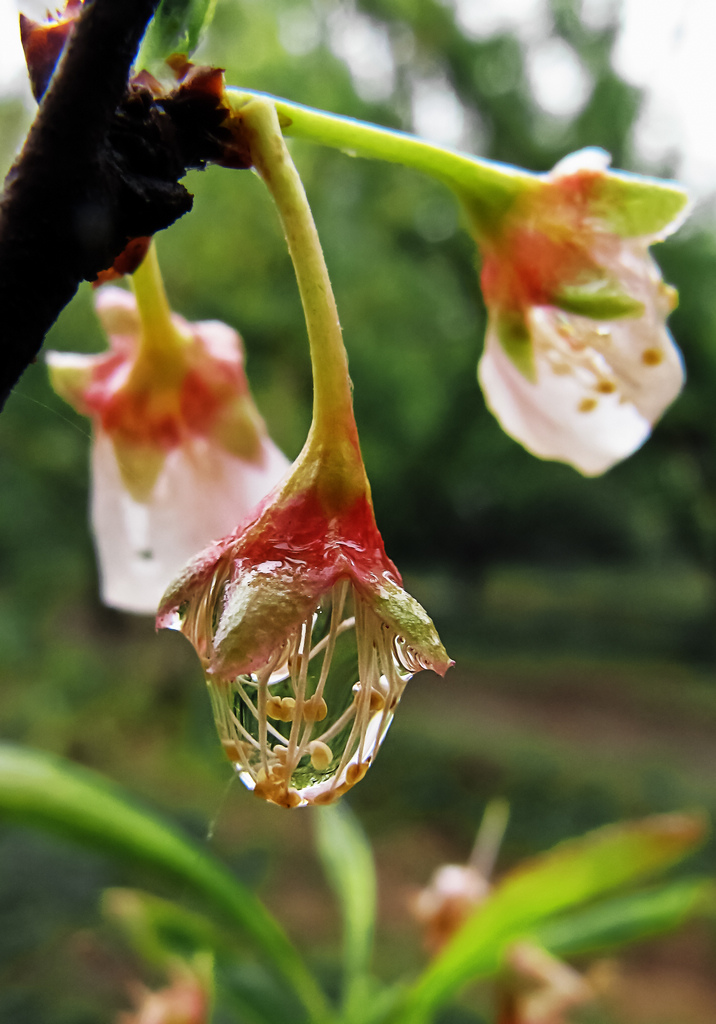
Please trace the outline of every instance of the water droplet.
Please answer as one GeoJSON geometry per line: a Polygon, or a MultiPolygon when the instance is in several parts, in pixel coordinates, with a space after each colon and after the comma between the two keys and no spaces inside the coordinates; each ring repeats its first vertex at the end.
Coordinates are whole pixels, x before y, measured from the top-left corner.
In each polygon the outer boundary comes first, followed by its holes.
{"type": "Polygon", "coordinates": [[[420,666],[409,644],[388,627],[345,581],[337,584],[276,654],[273,662],[262,671],[225,680],[207,676],[218,733],[225,751],[245,785],[257,795],[284,807],[331,803],[364,776],[387,731],[406,683],[420,666]]]}

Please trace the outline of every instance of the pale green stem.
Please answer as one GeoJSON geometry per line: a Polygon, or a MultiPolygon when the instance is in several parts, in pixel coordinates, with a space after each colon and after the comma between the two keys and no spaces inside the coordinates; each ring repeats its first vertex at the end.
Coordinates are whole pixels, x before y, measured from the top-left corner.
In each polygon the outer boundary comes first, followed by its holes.
{"type": "Polygon", "coordinates": [[[365,122],[308,107],[277,97],[245,90],[226,89],[226,98],[231,109],[237,112],[252,96],[266,98],[276,108],[283,134],[340,149],[354,155],[402,164],[428,174],[450,186],[466,204],[476,227],[487,229],[511,203],[515,196],[538,181],[538,177],[511,166],[486,160],[440,146],[404,132],[387,129],[365,122]]]}
{"type": "Polygon", "coordinates": [[[295,270],[309,337],[314,385],[312,436],[313,441],[332,443],[354,431],[351,388],[346,354],[334,297],[320,243],[303,185],[284,142],[273,103],[264,97],[251,97],[240,111],[245,136],[249,141],[253,163],[272,195],[278,210],[295,270]]]}
{"type": "Polygon", "coordinates": [[[130,283],[136,299],[142,328],[139,341],[139,358],[148,363],[178,361],[178,357],[185,346],[187,340],[173,324],[171,310],[167,297],[158,261],[155,242],[153,240],[144,260],[130,278],[130,283]]]}

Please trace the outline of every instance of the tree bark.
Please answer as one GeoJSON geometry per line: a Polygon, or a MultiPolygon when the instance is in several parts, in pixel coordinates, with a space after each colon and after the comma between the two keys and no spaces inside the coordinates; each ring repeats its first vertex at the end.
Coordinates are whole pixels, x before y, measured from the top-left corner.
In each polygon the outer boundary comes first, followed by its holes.
{"type": "MultiPolygon", "coordinates": [[[[7,177],[0,201],[0,409],[26,366],[36,358],[47,331],[83,280],[93,280],[99,271],[109,267],[133,235],[153,233],[139,229],[131,220],[142,200],[133,184],[128,223],[126,183],[112,158],[113,152],[109,141],[118,108],[126,94],[131,65],[148,22],[159,0],[89,0],[78,18],[21,153],[7,177]]],[[[157,228],[166,226],[166,215],[158,217],[157,228]]],[[[172,220],[191,205],[191,197],[178,214],[175,210],[172,220]]],[[[151,196],[146,197],[146,212],[152,208],[151,196]]]]}

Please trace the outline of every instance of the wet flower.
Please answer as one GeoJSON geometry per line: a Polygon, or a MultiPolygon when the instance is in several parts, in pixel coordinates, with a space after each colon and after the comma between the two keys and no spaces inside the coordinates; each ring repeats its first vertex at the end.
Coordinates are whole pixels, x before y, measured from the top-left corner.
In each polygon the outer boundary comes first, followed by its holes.
{"type": "Polygon", "coordinates": [[[168,582],[197,551],[229,530],[259,502],[284,473],[289,463],[271,441],[252,399],[244,371],[241,339],[233,329],[216,321],[191,324],[169,312],[162,290],[157,296],[157,270],[152,249],[148,261],[137,273],[137,297],[112,286],[97,292],[96,309],[110,340],[110,351],[99,355],[48,352],[51,381],[56,391],[93,423],[91,516],[100,565],[102,598],[108,605],[131,611],[153,613],[168,582]]]}
{"type": "Polygon", "coordinates": [[[283,806],[330,803],[363,777],[386,733],[405,686],[416,670],[432,669],[442,675],[451,663],[426,612],[401,586],[401,575],[387,556],[375,522],[370,495],[357,447],[334,457],[309,443],[286,483],[267,499],[259,513],[244,527],[206,550],[184,572],[162,600],[157,625],[181,629],[195,645],[204,666],[220,740],[244,783],[258,795],[283,806]]]}
{"type": "Polygon", "coordinates": [[[682,360],[664,321],[676,303],[676,292],[664,284],[648,247],[673,232],[682,220],[686,197],[678,185],[607,171],[609,156],[601,150],[586,150],[565,159],[547,176],[524,177],[502,214],[488,222],[471,197],[463,196],[471,215],[483,258],[481,281],[489,316],[485,347],[478,373],[487,403],[506,431],[538,457],[566,461],[587,475],[599,474],[636,450],[649,435],[651,427],[678,394],[683,382],[682,360]]]}
{"type": "Polygon", "coordinates": [[[346,356],[331,287],[305,193],[281,137],[275,111],[267,100],[252,100],[242,114],[245,137],[255,165],[276,200],[296,270],[309,332],[314,380],[313,419],[307,442],[289,474],[248,521],[198,556],[169,588],[160,605],[157,626],[180,629],[193,643],[203,664],[222,747],[243,781],[257,795],[284,807],[330,803],[364,776],[384,737],[406,684],[415,672],[426,667],[443,675],[451,663],[426,612],[402,587],[399,572],[388,558],[374,518],[370,489],[359,449],[346,356]]]}

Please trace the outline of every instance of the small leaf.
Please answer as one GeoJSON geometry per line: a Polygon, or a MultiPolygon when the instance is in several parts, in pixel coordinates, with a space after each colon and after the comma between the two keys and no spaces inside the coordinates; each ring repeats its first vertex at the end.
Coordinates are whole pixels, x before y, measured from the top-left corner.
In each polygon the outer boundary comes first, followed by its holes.
{"type": "Polygon", "coordinates": [[[403,1024],[418,1024],[455,995],[467,981],[492,975],[499,969],[506,948],[518,939],[533,932],[537,923],[573,906],[589,901],[603,893],[667,867],[686,856],[703,840],[706,830],[705,819],[701,815],[674,814],[650,817],[641,821],[605,827],[578,839],[567,841],[509,873],[497,885],[490,896],[448,943],[417,981],[407,999],[402,1016],[396,1018],[403,1024]]]}
{"type": "Polygon", "coordinates": [[[605,279],[598,279],[583,285],[563,287],[553,298],[554,305],[567,312],[597,320],[607,321],[628,317],[641,317],[645,311],[644,305],[621,290],[615,283],[605,279]]]}
{"type": "Polygon", "coordinates": [[[189,57],[198,46],[202,36],[213,18],[216,0],[162,0],[145,36],[136,64],[141,67],[155,61],[164,60],[173,53],[181,53],[189,57]]]}
{"type": "Polygon", "coordinates": [[[679,226],[688,204],[688,194],[677,183],[636,175],[610,172],[604,175],[590,204],[590,212],[607,223],[610,228],[622,237],[645,237],[669,234],[679,226]]]}
{"type": "Polygon", "coordinates": [[[535,383],[537,379],[534,355],[534,349],[529,328],[523,314],[519,312],[510,313],[500,310],[496,315],[495,329],[499,342],[505,353],[520,373],[531,383],[535,383]]]}
{"type": "Polygon", "coordinates": [[[143,960],[157,968],[166,969],[178,958],[188,961],[198,953],[207,950],[212,951],[229,946],[229,941],[209,919],[167,900],[138,890],[114,888],[106,890],[102,896],[102,907],[105,917],[120,927],[127,941],[143,960]]]}
{"type": "Polygon", "coordinates": [[[207,918],[167,900],[138,890],[110,889],[103,894],[102,903],[105,916],[120,926],[132,948],[151,966],[167,972],[179,961],[194,963],[208,954],[213,961],[217,997],[222,1004],[229,1004],[247,1024],[270,1024],[278,1020],[303,1021],[306,1016],[293,994],[277,985],[275,974],[247,958],[246,951],[207,918]]]}
{"type": "Polygon", "coordinates": [[[0,815],[22,823],[54,830],[85,844],[101,848],[110,854],[158,870],[163,877],[177,880],[200,896],[225,919],[241,929],[291,985],[316,1020],[324,1020],[329,1016],[324,996],[281,927],[258,898],[198,846],[146,810],[134,805],[120,789],[96,774],[50,755],[0,743],[0,815]]]}
{"type": "Polygon", "coordinates": [[[345,1004],[357,1000],[368,970],[372,947],[376,908],[376,877],[371,847],[359,823],[346,804],[342,803],[316,808],[316,835],[317,847],[328,879],[341,906],[344,926],[345,1004]]]}
{"type": "Polygon", "coordinates": [[[678,881],[653,889],[601,902],[591,907],[546,922],[531,933],[537,942],[557,956],[573,956],[604,951],[676,929],[693,915],[711,913],[716,909],[716,885],[712,879],[697,878],[678,881]]]}

